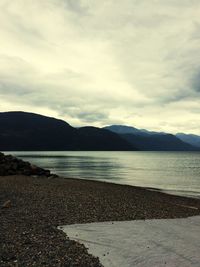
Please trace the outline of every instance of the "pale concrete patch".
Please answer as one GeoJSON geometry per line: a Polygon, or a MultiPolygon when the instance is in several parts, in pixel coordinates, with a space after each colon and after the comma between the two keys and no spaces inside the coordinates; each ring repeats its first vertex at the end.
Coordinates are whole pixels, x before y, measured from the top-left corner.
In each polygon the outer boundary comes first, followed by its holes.
{"type": "Polygon", "coordinates": [[[135,266],[139,267],[160,267],[164,266],[173,267],[189,267],[191,266],[200,267],[200,216],[183,219],[133,221],[96,223],[69,225],[60,227],[69,237],[82,243],[89,248],[89,253],[99,257],[102,264],[106,267],[131,267],[135,266]]]}

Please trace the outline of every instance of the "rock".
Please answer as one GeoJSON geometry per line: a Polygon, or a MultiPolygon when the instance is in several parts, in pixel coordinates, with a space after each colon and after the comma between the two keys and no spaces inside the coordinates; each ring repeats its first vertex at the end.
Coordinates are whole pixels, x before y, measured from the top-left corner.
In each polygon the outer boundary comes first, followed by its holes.
{"type": "Polygon", "coordinates": [[[10,155],[4,155],[4,154],[0,152],[0,176],[13,175],[29,175],[27,176],[33,175],[42,176],[46,176],[48,177],[52,175],[49,170],[46,170],[42,168],[36,166],[10,155]]]}
{"type": "Polygon", "coordinates": [[[8,200],[5,202],[4,203],[2,206],[2,208],[10,208],[11,206],[11,202],[12,201],[8,200]]]}

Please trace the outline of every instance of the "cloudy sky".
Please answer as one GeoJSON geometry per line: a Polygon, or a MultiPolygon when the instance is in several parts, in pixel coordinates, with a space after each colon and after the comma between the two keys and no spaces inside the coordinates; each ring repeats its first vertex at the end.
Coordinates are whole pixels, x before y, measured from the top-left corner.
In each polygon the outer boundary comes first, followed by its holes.
{"type": "Polygon", "coordinates": [[[183,132],[200,134],[200,0],[70,0],[0,0],[0,111],[19,110],[34,112],[61,118],[65,120],[74,126],[88,125],[101,126],[112,124],[124,124],[142,128],[172,132],[183,132]]]}

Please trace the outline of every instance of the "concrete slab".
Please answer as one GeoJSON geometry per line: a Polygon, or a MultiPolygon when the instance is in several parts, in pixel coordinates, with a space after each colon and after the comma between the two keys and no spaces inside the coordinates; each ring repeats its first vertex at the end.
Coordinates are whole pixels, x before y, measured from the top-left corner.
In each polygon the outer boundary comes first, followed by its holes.
{"type": "Polygon", "coordinates": [[[82,243],[89,249],[89,253],[99,257],[102,264],[106,267],[134,267],[160,267],[164,266],[173,267],[200,267],[200,216],[183,219],[156,220],[136,221],[113,222],[82,224],[62,226],[60,227],[69,237],[82,243]]]}

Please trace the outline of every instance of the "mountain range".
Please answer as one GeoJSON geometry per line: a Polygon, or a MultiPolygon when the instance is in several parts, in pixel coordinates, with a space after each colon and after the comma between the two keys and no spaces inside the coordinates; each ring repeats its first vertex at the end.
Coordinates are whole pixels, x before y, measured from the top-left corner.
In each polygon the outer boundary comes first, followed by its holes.
{"type": "Polygon", "coordinates": [[[139,150],[150,151],[193,151],[200,150],[193,144],[191,144],[182,140],[177,136],[170,134],[162,132],[154,132],[142,129],[138,129],[134,127],[129,126],[117,125],[114,125],[105,127],[104,128],[118,134],[125,140],[126,140],[131,144],[138,148],[139,150]]]}
{"type": "Polygon", "coordinates": [[[177,133],[176,136],[184,142],[188,143],[192,145],[200,148],[200,136],[192,134],[177,133]]]}
{"type": "Polygon", "coordinates": [[[138,129],[134,127],[130,126],[122,125],[110,125],[112,126],[107,126],[103,128],[109,130],[118,134],[134,134],[144,136],[154,135],[155,134],[160,135],[164,135],[167,133],[161,132],[149,131],[145,129],[138,129]]]}
{"type": "Polygon", "coordinates": [[[49,151],[62,150],[126,150],[138,150],[134,146],[117,134],[107,130],[94,127],[85,127],[77,129],[73,127],[64,121],[53,118],[31,113],[23,112],[5,112],[0,114],[0,151],[29,150],[49,151]]]}
{"type": "Polygon", "coordinates": [[[103,151],[132,151],[137,150],[170,151],[195,151],[200,149],[196,143],[190,143],[183,140],[183,138],[187,138],[183,134],[179,137],[180,134],[174,135],[161,132],[154,132],[143,129],[138,129],[130,126],[114,125],[101,128],[89,126],[78,128],[73,127],[65,121],[37,114],[17,111],[5,112],[0,113],[0,150],[3,151],[31,151],[35,150],[41,151],[70,150],[103,151]]]}

